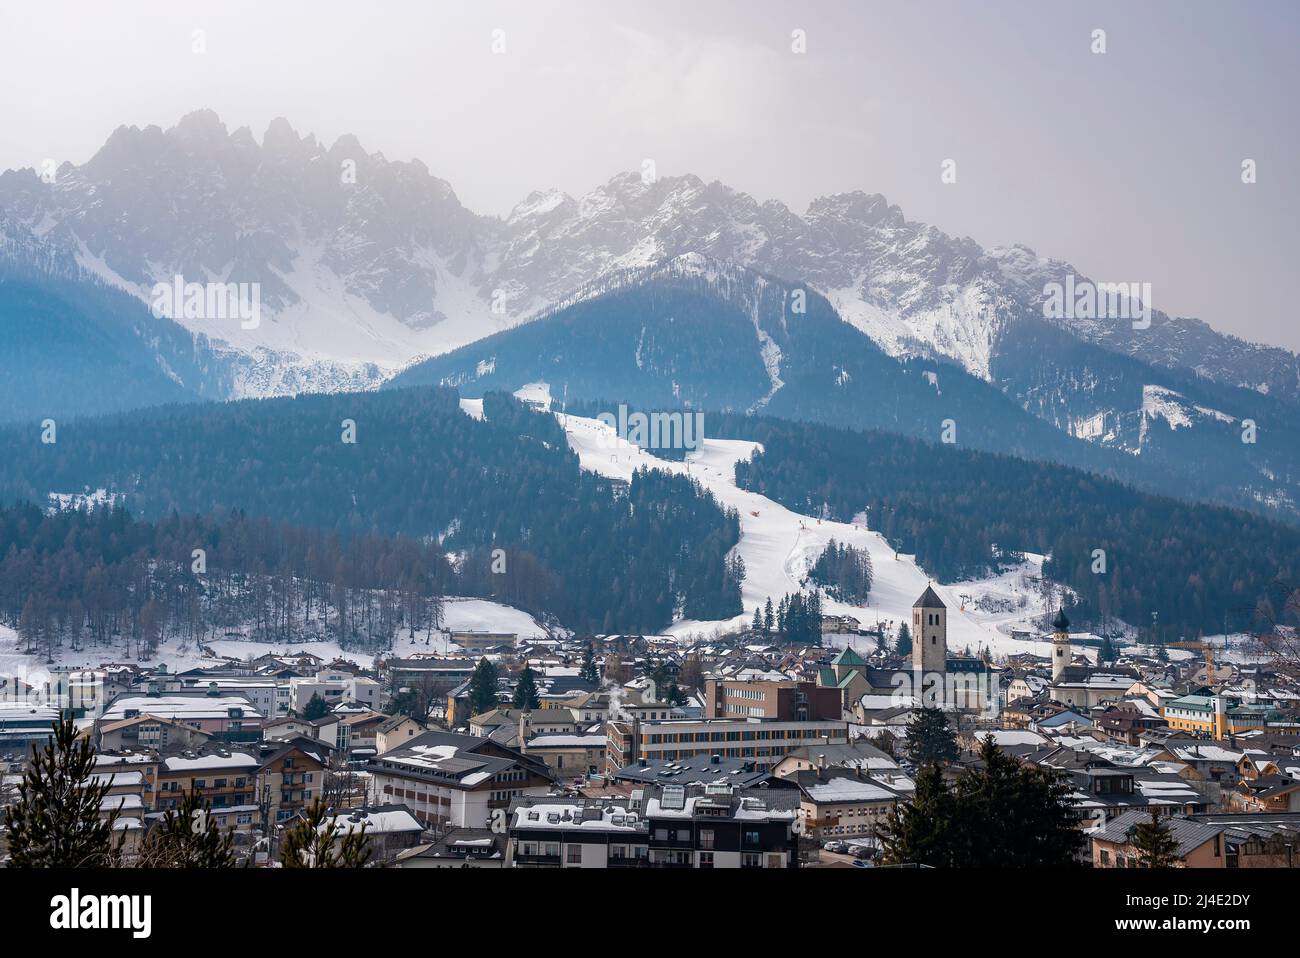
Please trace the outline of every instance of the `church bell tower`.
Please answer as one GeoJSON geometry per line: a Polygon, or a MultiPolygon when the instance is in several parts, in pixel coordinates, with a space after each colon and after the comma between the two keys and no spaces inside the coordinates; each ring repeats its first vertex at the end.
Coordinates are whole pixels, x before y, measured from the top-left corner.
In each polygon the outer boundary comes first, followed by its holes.
{"type": "Polygon", "coordinates": [[[1062,674],[1066,667],[1071,664],[1072,658],[1069,631],[1069,621],[1062,609],[1058,609],[1058,613],[1053,622],[1052,677],[1053,682],[1059,681],[1062,674]]]}

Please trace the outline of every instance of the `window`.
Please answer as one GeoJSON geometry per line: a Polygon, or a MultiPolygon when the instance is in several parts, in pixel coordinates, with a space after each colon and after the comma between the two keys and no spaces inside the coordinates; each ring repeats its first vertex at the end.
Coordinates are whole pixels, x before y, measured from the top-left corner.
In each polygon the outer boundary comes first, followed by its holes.
{"type": "Polygon", "coordinates": [[[760,843],[760,834],[757,830],[751,831],[748,830],[744,832],[744,843],[746,844],[755,845],[760,843]]]}
{"type": "Polygon", "coordinates": [[[582,860],[582,855],[583,847],[578,844],[571,844],[566,847],[566,862],[569,864],[580,864],[582,860]]]}
{"type": "Polygon", "coordinates": [[[762,868],[762,863],[761,855],[756,853],[743,853],[741,860],[741,868],[762,868]]]}
{"type": "Polygon", "coordinates": [[[699,868],[704,869],[712,869],[714,866],[714,857],[712,852],[699,852],[699,868]]]}
{"type": "MultiPolygon", "coordinates": [[[[714,846],[715,832],[711,829],[702,829],[699,835],[699,845],[701,849],[713,850],[714,846]]],[[[712,857],[710,854],[710,862],[712,857]]]]}

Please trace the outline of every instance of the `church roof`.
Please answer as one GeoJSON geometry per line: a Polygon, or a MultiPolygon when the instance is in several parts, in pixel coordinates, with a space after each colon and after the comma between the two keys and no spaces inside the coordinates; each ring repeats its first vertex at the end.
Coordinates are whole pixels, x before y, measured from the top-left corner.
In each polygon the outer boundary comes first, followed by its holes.
{"type": "Polygon", "coordinates": [[[1052,624],[1055,631],[1060,632],[1068,631],[1070,623],[1068,619],[1064,613],[1063,608],[1060,608],[1052,624]]]}
{"type": "Polygon", "coordinates": [[[866,664],[865,660],[851,648],[845,647],[832,660],[832,666],[838,666],[842,665],[852,667],[862,666],[866,664]]]}
{"type": "Polygon", "coordinates": [[[913,608],[919,608],[932,609],[934,608],[943,609],[947,607],[928,584],[926,589],[914,604],[913,608]]]}

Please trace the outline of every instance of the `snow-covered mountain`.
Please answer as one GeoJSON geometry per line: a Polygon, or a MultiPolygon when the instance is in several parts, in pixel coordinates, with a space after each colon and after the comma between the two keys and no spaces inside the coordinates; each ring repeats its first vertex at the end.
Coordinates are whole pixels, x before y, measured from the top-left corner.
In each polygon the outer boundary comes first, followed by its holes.
{"type": "MultiPolygon", "coordinates": [[[[436,355],[533,317],[600,277],[695,252],[808,285],[826,295],[842,316],[893,355],[938,353],[986,380],[1024,317],[1043,318],[1043,286],[1076,271],[1021,247],[992,250],[906,218],[882,197],[858,192],[818,198],[802,213],[690,175],[647,180],[637,173],[622,173],[578,199],[555,191],[532,193],[504,219],[474,215],[461,204],[450,186],[417,161],[390,161],[347,136],[328,146],[276,119],[258,142],[247,128],[229,132],[214,113],[200,110],[170,129],[122,127],[85,165],[63,165],[48,183],[30,169],[0,175],[0,207],[31,231],[71,252],[86,269],[144,299],[155,282],[186,280],[259,283],[263,320],[254,330],[229,322],[177,317],[179,322],[236,351],[234,395],[263,395],[371,386],[421,356],[436,355]]],[[[1127,321],[1063,322],[1072,336],[1158,365],[1191,369],[1211,380],[1292,400],[1300,398],[1300,361],[1292,354],[1223,336],[1196,320],[1172,319],[1156,311],[1150,330],[1134,330],[1127,321]]]]}
{"type": "Polygon", "coordinates": [[[387,384],[394,388],[425,385],[453,386],[469,397],[545,381],[562,403],[611,412],[618,401],[646,410],[676,408],[765,415],[843,427],[883,430],[971,448],[1074,466],[1169,494],[1295,514],[1300,497],[1300,434],[1292,411],[1277,399],[1152,366],[1070,337],[1046,321],[1023,318],[1006,351],[995,355],[989,382],[945,357],[892,356],[841,318],[828,299],[808,287],[690,252],[651,266],[624,269],[582,286],[547,315],[412,366],[387,384]]]}

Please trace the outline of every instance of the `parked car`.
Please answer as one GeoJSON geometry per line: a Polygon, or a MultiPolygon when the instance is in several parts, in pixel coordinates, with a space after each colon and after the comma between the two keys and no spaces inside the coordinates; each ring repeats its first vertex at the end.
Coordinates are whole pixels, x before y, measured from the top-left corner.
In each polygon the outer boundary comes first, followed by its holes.
{"type": "Polygon", "coordinates": [[[823,848],[824,850],[835,853],[844,853],[848,851],[848,847],[845,842],[832,840],[824,843],[823,848]]]}
{"type": "Polygon", "coordinates": [[[871,868],[875,867],[874,863],[868,860],[860,859],[855,859],[852,863],[853,867],[864,868],[871,868]]]}
{"type": "Polygon", "coordinates": [[[849,851],[855,859],[870,859],[874,857],[874,853],[870,847],[865,845],[856,845],[849,851]]]}

